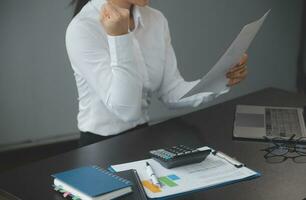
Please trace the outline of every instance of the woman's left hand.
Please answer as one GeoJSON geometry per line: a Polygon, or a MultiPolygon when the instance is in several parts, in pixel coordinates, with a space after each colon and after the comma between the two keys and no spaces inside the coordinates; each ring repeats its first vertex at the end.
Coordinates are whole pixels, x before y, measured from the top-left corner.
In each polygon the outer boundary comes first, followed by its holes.
{"type": "Polygon", "coordinates": [[[247,67],[248,55],[246,54],[244,54],[242,58],[238,64],[231,68],[230,69],[226,74],[226,76],[229,80],[227,85],[231,87],[239,83],[246,78],[247,74],[247,67]]]}

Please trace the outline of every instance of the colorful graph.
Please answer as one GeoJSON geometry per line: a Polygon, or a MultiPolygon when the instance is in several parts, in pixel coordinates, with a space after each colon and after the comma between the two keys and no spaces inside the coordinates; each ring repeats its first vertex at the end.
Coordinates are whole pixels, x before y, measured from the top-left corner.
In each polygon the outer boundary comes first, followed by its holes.
{"type": "MultiPolygon", "coordinates": [[[[159,180],[162,185],[162,186],[175,187],[179,185],[174,181],[180,180],[180,179],[177,175],[171,174],[173,175],[164,176],[159,178],[159,180]]],[[[152,183],[151,181],[147,180],[143,181],[142,182],[144,187],[151,191],[151,192],[155,193],[162,192],[161,188],[153,184],[152,183]]]]}

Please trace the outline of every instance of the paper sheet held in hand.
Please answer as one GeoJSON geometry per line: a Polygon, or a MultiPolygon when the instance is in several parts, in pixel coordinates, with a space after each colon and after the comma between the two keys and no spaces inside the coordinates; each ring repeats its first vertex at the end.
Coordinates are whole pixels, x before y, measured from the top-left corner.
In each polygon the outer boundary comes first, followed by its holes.
{"type": "Polygon", "coordinates": [[[197,94],[203,92],[219,92],[223,91],[227,89],[228,80],[226,77],[226,73],[229,69],[237,64],[240,60],[249,47],[251,43],[255,37],[262,26],[265,20],[270,12],[270,9],[265,15],[258,20],[249,24],[244,27],[225,53],[207,74],[202,78],[200,82],[184,95],[180,99],[197,94]]]}

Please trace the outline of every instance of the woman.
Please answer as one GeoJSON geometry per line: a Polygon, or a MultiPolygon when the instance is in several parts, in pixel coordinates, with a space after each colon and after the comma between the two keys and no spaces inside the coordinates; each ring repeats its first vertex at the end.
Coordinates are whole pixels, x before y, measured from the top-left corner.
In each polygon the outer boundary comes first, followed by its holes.
{"type": "MultiPolygon", "coordinates": [[[[175,54],[171,44],[170,35],[166,18],[158,11],[147,6],[149,0],[75,0],[77,4],[76,15],[68,26],[66,37],[66,44],[69,57],[74,73],[78,90],[79,103],[78,126],[81,132],[80,145],[84,146],[105,139],[122,132],[148,122],[149,118],[147,113],[151,95],[154,91],[161,101],[171,108],[178,108],[190,106],[195,107],[216,97],[228,91],[228,87],[221,91],[201,93],[179,100],[183,95],[200,81],[186,82],[181,76],[178,70],[175,54]]],[[[246,67],[247,57],[245,54],[240,62],[225,75],[229,80],[228,85],[230,87],[239,83],[246,77],[247,71],[246,67]]]]}

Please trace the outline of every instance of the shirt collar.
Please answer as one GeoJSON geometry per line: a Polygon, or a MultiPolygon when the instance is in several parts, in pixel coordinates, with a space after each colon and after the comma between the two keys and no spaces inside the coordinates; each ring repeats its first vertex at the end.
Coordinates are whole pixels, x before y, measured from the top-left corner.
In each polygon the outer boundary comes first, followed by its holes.
{"type": "MultiPolygon", "coordinates": [[[[135,30],[140,24],[143,28],[144,26],[143,19],[141,11],[141,8],[139,6],[135,5],[134,6],[133,10],[133,14],[135,25],[135,30]]],[[[103,4],[106,3],[107,0],[91,0],[90,3],[99,11],[100,11],[103,4]]]]}
{"type": "Polygon", "coordinates": [[[144,27],[143,19],[141,11],[141,8],[139,6],[135,5],[134,4],[133,13],[134,19],[137,25],[136,24],[136,28],[138,25],[142,25],[140,26],[144,27]]]}

